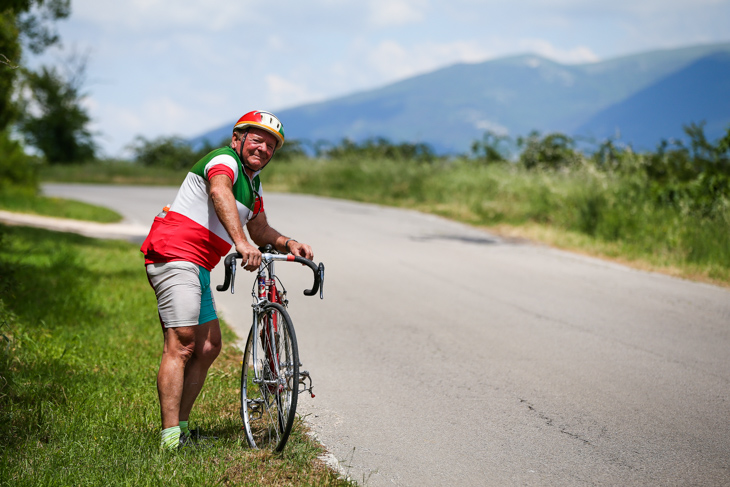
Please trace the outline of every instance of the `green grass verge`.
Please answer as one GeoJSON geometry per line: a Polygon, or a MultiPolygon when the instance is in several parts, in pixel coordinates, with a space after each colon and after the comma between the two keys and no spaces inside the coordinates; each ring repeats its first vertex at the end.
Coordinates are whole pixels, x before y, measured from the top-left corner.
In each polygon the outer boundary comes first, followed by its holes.
{"type": "Polygon", "coordinates": [[[54,197],[37,196],[34,190],[18,190],[6,189],[0,192],[0,209],[13,212],[27,213],[53,217],[74,219],[104,223],[115,223],[122,220],[122,215],[110,209],[81,202],[54,197]]]}
{"type": "Polygon", "coordinates": [[[153,185],[181,185],[189,169],[179,170],[164,168],[146,167],[123,161],[99,161],[92,164],[60,165],[46,165],[41,167],[39,173],[40,179],[45,182],[63,182],[86,183],[116,184],[153,185]]]}
{"type": "Polygon", "coordinates": [[[233,332],[224,326],[224,350],[213,368],[190,421],[221,437],[211,449],[174,454],[159,451],[159,413],[155,381],[162,345],[154,296],[148,285],[138,247],[125,242],[96,240],[74,235],[0,224],[0,485],[34,485],[348,485],[315,459],[321,452],[299,423],[282,456],[246,449],[237,405],[240,359],[233,332]]]}

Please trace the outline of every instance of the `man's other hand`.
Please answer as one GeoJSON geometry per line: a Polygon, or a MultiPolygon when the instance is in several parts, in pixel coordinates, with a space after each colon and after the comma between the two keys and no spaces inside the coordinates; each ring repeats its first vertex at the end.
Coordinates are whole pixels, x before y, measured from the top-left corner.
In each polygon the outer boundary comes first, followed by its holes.
{"type": "Polygon", "coordinates": [[[241,266],[246,270],[252,272],[258,269],[262,260],[261,252],[255,247],[249,243],[247,242],[236,245],[236,251],[242,255],[241,266]]]}
{"type": "Polygon", "coordinates": [[[289,250],[293,255],[303,257],[312,261],[314,256],[312,249],[309,245],[297,242],[293,240],[290,241],[288,246],[289,250]]]}

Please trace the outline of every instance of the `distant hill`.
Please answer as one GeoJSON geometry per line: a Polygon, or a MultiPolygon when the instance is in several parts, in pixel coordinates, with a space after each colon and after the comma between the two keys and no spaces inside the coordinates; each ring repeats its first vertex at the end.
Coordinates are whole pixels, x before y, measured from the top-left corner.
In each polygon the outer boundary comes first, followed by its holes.
{"type": "Polygon", "coordinates": [[[597,114],[577,129],[577,133],[594,134],[602,138],[617,132],[624,134],[621,139],[630,138],[636,148],[651,149],[662,138],[677,137],[682,134],[682,126],[692,122],[706,122],[705,130],[712,138],[716,138],[730,126],[730,52],[721,52],[707,56],[645,88],[624,100],[611,106],[597,114]]]}
{"type": "MultiPolygon", "coordinates": [[[[622,140],[651,148],[662,138],[680,137],[682,124],[707,120],[708,136],[716,139],[730,123],[730,80],[727,57],[730,53],[730,43],[647,52],[596,63],[565,65],[534,55],[522,55],[473,64],[458,64],[378,88],[330,100],[277,111],[285,126],[287,138],[313,141],[324,140],[336,142],[346,137],[356,141],[382,135],[394,142],[427,142],[440,152],[463,152],[487,130],[512,136],[525,135],[534,129],[543,132],[559,131],[572,135],[589,135],[601,140],[620,131],[622,140]]],[[[194,139],[198,143],[205,139],[216,144],[231,133],[232,120],[221,127],[194,139]]]]}

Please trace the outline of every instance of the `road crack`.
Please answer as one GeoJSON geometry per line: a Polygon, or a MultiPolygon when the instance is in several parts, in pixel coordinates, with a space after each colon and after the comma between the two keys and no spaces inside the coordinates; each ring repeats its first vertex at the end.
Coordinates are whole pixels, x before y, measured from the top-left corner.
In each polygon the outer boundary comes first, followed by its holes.
{"type": "Polygon", "coordinates": [[[546,414],[542,412],[537,410],[530,402],[525,399],[519,398],[520,402],[526,405],[529,411],[537,416],[544,421],[547,426],[556,428],[559,432],[566,435],[587,445],[594,446],[590,441],[577,434],[573,433],[569,431],[564,427],[555,424],[554,419],[550,417],[546,414]]]}

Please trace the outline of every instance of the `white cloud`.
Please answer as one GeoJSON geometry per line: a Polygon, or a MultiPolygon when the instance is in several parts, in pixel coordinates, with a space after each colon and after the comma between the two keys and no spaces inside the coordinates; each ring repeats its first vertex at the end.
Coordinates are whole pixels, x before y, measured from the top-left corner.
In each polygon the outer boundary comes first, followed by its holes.
{"type": "Polygon", "coordinates": [[[273,74],[265,76],[269,103],[274,107],[292,106],[300,103],[313,101],[323,98],[311,92],[303,84],[287,80],[283,77],[273,74]]]}
{"type": "Polygon", "coordinates": [[[485,119],[475,121],[474,126],[478,129],[482,131],[489,131],[497,135],[509,135],[509,130],[501,124],[485,119]]]}
{"type": "Polygon", "coordinates": [[[107,119],[99,122],[94,126],[101,127],[105,133],[101,140],[117,151],[121,148],[125,147],[138,135],[151,139],[163,135],[167,136],[176,135],[185,137],[197,135],[203,127],[214,127],[220,125],[221,121],[207,110],[190,107],[185,101],[166,97],[158,97],[153,99],[147,99],[139,106],[124,106],[111,103],[99,104],[95,108],[96,114],[113,113],[113,125],[109,126],[112,121],[107,119]]]}
{"type": "Polygon", "coordinates": [[[369,19],[372,24],[377,27],[398,26],[413,23],[417,23],[424,20],[425,14],[424,10],[427,6],[427,2],[422,0],[370,0],[369,5],[370,14],[369,19]]]}
{"type": "Polygon", "coordinates": [[[244,22],[261,21],[262,17],[259,13],[262,9],[253,2],[245,4],[223,0],[208,0],[204,1],[194,0],[133,0],[122,3],[110,0],[75,0],[72,5],[72,14],[82,20],[97,24],[105,24],[117,29],[126,27],[139,31],[160,32],[160,28],[167,31],[171,26],[193,28],[197,31],[219,32],[244,22]]]}
{"type": "Polygon", "coordinates": [[[575,64],[595,62],[601,60],[591,49],[586,46],[578,46],[566,49],[557,48],[551,43],[544,39],[521,39],[518,44],[524,51],[536,54],[564,64],[575,64]]]}
{"type": "Polygon", "coordinates": [[[376,70],[381,76],[389,81],[400,79],[430,71],[446,65],[462,62],[470,63],[482,61],[489,57],[490,52],[476,41],[461,41],[442,43],[425,42],[411,47],[406,47],[394,40],[387,40],[378,44],[367,56],[370,66],[376,70]]]}

